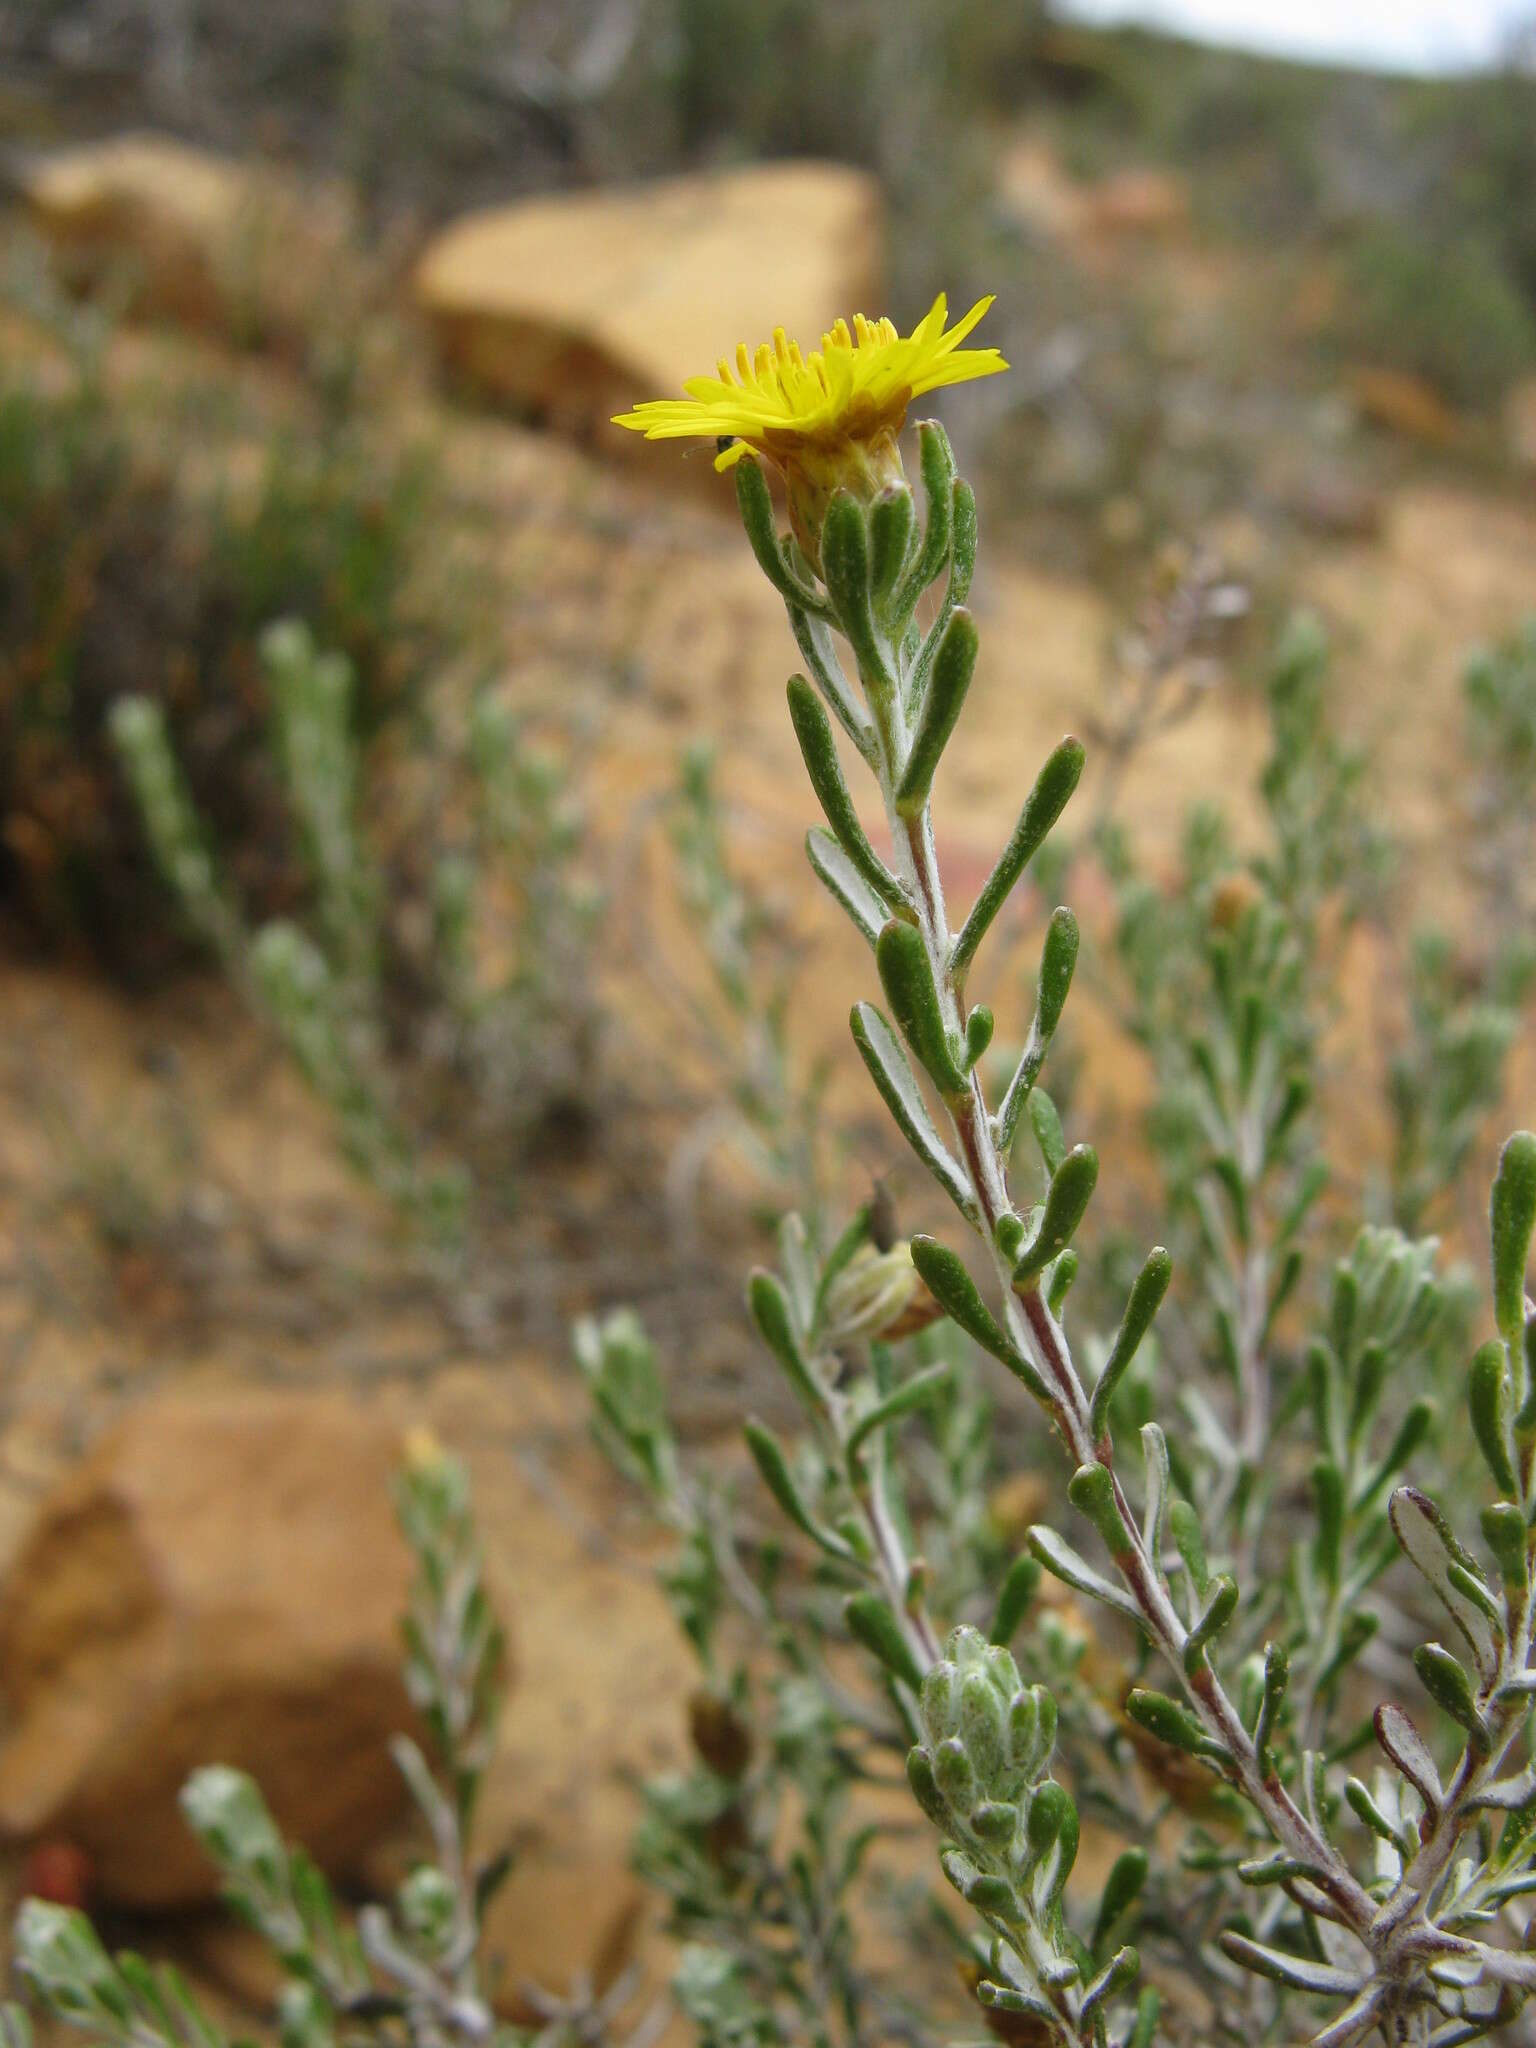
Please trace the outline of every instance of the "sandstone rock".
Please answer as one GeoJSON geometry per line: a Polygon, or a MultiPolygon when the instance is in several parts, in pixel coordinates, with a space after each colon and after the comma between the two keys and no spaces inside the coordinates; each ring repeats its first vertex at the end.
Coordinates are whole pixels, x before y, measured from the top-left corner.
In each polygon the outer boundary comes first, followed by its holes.
{"type": "Polygon", "coordinates": [[[998,163],[997,181],[998,195],[1006,211],[1027,230],[1054,241],[1068,241],[1080,226],[1084,188],[1069,176],[1052,146],[1034,134],[1022,134],[1005,148],[998,163]]]}
{"type": "Polygon", "coordinates": [[[394,1437],[335,1396],[280,1395],[156,1399],[111,1431],[41,1506],[0,1587],[0,1691],[12,1726],[0,1754],[0,1827],[8,1836],[66,1842],[88,1859],[93,1897],[133,1907],[167,1907],[213,1896],[215,1875],[178,1813],[177,1791],[194,1767],[217,1759],[253,1772],[278,1818],[332,1873],[348,1875],[403,1801],[386,1740],[414,1720],[399,1673],[397,1623],[410,1578],[409,1556],[391,1518],[394,1437]]]}
{"type": "Polygon", "coordinates": [[[1122,236],[1154,238],[1175,234],[1187,227],[1191,210],[1186,182],[1173,174],[1150,169],[1131,169],[1111,175],[1094,185],[1082,197],[1081,225],[1087,230],[1122,236]]]}
{"type": "Polygon", "coordinates": [[[647,444],[608,426],[609,415],[643,398],[677,393],[684,377],[708,371],[719,356],[768,338],[776,324],[811,344],[839,314],[879,309],[879,199],[874,181],[861,171],[827,164],[800,162],[533,200],[476,214],[449,227],[428,246],[416,271],[415,290],[445,369],[464,385],[577,437],[642,459],[647,444]]]}
{"type": "Polygon", "coordinates": [[[1000,157],[997,176],[998,194],[1005,209],[1028,230],[1060,243],[1166,238],[1184,231],[1190,222],[1190,200],[1187,184],[1175,175],[1147,168],[1118,172],[1090,185],[1073,179],[1048,141],[1027,131],[1011,141],[1000,157]]]}
{"type": "Polygon", "coordinates": [[[61,150],[23,169],[22,188],[30,214],[72,282],[85,287],[116,273],[127,277],[133,308],[193,326],[220,328],[246,343],[302,345],[318,309],[334,302],[349,225],[348,206],[336,188],[299,183],[266,166],[250,166],[153,133],[137,133],[61,150]]]}

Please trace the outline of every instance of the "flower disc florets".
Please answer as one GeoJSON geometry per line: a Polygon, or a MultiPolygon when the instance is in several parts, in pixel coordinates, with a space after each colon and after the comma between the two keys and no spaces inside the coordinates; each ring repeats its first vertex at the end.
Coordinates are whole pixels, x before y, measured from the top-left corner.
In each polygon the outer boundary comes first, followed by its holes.
{"type": "Polygon", "coordinates": [[[808,356],[780,329],[752,355],[744,344],[738,348],[734,366],[722,357],[716,377],[700,376],[685,382],[686,398],[647,401],[614,421],[651,439],[705,437],[726,441],[715,461],[723,471],[751,450],[774,463],[785,478],[795,536],[814,563],[824,511],[834,491],[845,487],[866,503],[904,476],[897,441],[910,402],[929,391],[1007,369],[998,350],[960,347],[994,301],[982,297],[954,327],[946,329],[947,299],[941,293],[910,335],[903,338],[889,319],[838,321],[808,356]]]}

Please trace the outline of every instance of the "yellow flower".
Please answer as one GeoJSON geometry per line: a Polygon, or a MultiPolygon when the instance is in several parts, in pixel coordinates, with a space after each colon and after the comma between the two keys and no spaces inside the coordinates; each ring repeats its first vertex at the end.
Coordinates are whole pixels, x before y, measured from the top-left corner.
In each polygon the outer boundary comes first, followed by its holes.
{"type": "Polygon", "coordinates": [[[781,328],[752,357],[744,344],[738,348],[735,367],[720,358],[717,377],[700,376],[684,383],[687,398],[645,401],[613,422],[656,439],[702,436],[729,441],[715,457],[722,472],[751,451],[768,457],[785,477],[792,525],[811,564],[818,567],[821,523],[833,492],[846,487],[867,501],[903,478],[897,438],[912,400],[938,388],[996,373],[1009,367],[997,349],[960,348],[994,301],[984,296],[954,327],[946,329],[947,301],[942,292],[911,334],[903,338],[889,319],[838,321],[807,357],[781,328]]]}
{"type": "Polygon", "coordinates": [[[841,318],[807,357],[781,328],[751,356],[745,345],[738,347],[735,369],[721,357],[717,377],[700,376],[685,382],[686,398],[647,401],[615,417],[615,423],[655,439],[730,436],[732,444],[717,455],[716,468],[726,470],[752,448],[784,467],[805,452],[830,453],[854,444],[879,442],[899,431],[911,400],[936,389],[1007,369],[998,350],[959,347],[994,301],[982,297],[954,327],[946,330],[947,302],[942,292],[910,336],[902,337],[888,318],[872,322],[856,314],[852,332],[841,318]]]}

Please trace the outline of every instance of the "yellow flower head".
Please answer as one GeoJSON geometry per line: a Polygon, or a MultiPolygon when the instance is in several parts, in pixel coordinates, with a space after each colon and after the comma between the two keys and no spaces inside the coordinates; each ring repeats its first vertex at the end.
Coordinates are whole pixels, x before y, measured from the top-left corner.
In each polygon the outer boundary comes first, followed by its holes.
{"type": "Polygon", "coordinates": [[[955,326],[946,330],[947,302],[942,292],[909,337],[900,336],[891,320],[854,317],[853,332],[841,318],[807,357],[781,328],[751,356],[745,345],[739,346],[734,367],[721,357],[717,377],[699,376],[684,383],[687,398],[646,401],[614,421],[651,439],[731,436],[733,443],[715,458],[722,471],[752,448],[779,461],[809,449],[828,451],[845,444],[871,441],[900,430],[910,401],[932,390],[1005,370],[1008,366],[997,350],[960,348],[994,301],[981,298],[955,326]]]}
{"type": "Polygon", "coordinates": [[[994,301],[984,296],[951,328],[946,329],[947,301],[942,292],[911,334],[903,338],[890,320],[855,316],[852,332],[841,318],[822,339],[822,347],[805,355],[781,328],[752,355],[741,345],[734,365],[721,357],[717,375],[692,378],[684,384],[685,398],[647,401],[616,417],[614,423],[652,438],[731,437],[716,457],[716,469],[725,470],[751,450],[770,458],[786,477],[795,527],[813,560],[821,512],[832,491],[843,485],[869,496],[902,474],[895,443],[911,401],[935,389],[1002,371],[1009,367],[997,349],[965,349],[960,346],[994,301]]]}

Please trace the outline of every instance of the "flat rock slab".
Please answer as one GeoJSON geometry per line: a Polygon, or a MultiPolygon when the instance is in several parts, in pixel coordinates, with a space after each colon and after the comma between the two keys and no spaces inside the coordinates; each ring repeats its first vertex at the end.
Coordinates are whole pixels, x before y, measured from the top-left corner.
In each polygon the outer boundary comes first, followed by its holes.
{"type": "MultiPolygon", "coordinates": [[[[648,444],[607,424],[611,414],[645,398],[679,394],[684,378],[706,372],[743,342],[754,347],[780,325],[809,348],[839,315],[879,311],[881,208],[875,180],[849,167],[804,161],[533,200],[475,214],[447,228],[428,246],[418,265],[414,287],[443,367],[458,385],[602,449],[642,459],[648,444]]],[[[671,447],[670,468],[679,469],[679,449],[671,447]]]]}
{"type": "Polygon", "coordinates": [[[228,332],[243,343],[303,349],[315,320],[317,287],[337,291],[338,261],[351,236],[350,207],[335,184],[297,181],[269,165],[243,163],[152,132],[135,132],[46,154],[22,167],[21,188],[32,221],[53,249],[69,282],[86,288],[117,277],[127,282],[129,308],[190,327],[228,332]]]}
{"type": "Polygon", "coordinates": [[[399,1625],[412,1570],[390,1506],[397,1437],[338,1396],[284,1393],[157,1398],[112,1430],[42,1503],[0,1586],[0,1691],[11,1727],[0,1753],[0,1830],[10,1837],[68,1844],[83,1856],[91,1900],[133,1907],[176,1907],[215,1896],[216,1875],[179,1813],[178,1791],[195,1767],[221,1761],[253,1773],[281,1825],[337,1877],[353,1874],[402,1806],[402,1784],[386,1747],[393,1732],[417,1725],[400,1673],[399,1625]]]}

